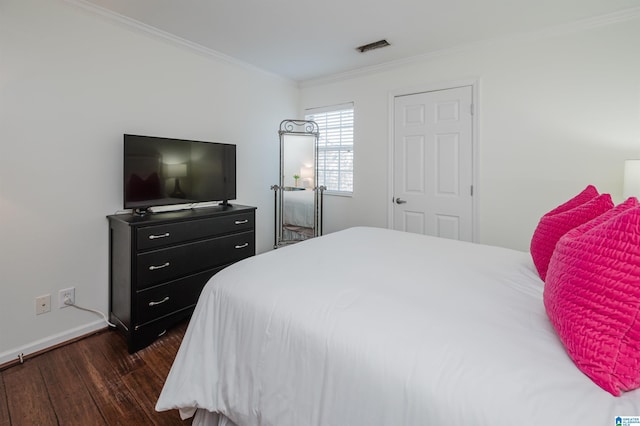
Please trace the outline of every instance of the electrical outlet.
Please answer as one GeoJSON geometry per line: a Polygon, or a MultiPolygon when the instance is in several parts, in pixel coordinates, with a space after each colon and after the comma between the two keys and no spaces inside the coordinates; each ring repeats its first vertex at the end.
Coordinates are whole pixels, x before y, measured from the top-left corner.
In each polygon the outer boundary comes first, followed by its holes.
{"type": "Polygon", "coordinates": [[[46,294],[38,297],[34,300],[36,300],[36,314],[38,315],[46,313],[51,311],[51,298],[50,294],[46,294]]]}
{"type": "Polygon", "coordinates": [[[75,304],[75,287],[71,287],[69,288],[63,289],[59,291],[59,307],[60,309],[68,307],[69,305],[65,303],[65,300],[69,300],[70,304],[75,304]]]}

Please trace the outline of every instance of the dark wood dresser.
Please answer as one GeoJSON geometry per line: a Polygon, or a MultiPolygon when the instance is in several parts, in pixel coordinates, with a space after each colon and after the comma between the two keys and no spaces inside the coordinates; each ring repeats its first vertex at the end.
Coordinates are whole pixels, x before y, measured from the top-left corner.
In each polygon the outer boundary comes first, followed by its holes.
{"type": "Polygon", "coordinates": [[[121,214],[108,216],[110,243],[110,320],[126,335],[129,353],[132,353],[150,344],[172,325],[191,315],[203,287],[213,275],[227,266],[242,259],[255,255],[255,207],[234,205],[230,206],[219,206],[172,212],[157,213],[140,216],[121,214]]]}

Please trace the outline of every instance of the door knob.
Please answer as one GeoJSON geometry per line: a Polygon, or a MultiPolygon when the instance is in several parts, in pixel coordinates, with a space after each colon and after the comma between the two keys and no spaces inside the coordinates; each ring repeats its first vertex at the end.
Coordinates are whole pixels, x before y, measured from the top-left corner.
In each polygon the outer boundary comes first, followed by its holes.
{"type": "Polygon", "coordinates": [[[396,198],[395,201],[398,204],[403,204],[407,202],[406,200],[403,200],[399,198],[396,198]]]}

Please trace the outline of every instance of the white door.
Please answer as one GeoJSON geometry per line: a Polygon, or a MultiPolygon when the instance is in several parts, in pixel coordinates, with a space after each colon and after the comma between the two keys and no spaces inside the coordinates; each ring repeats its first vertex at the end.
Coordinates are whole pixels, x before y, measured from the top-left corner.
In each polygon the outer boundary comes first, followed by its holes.
{"type": "Polygon", "coordinates": [[[472,86],[455,88],[395,97],[394,110],[393,212],[394,229],[468,241],[472,241],[473,207],[472,197],[473,171],[473,155],[472,86]]]}

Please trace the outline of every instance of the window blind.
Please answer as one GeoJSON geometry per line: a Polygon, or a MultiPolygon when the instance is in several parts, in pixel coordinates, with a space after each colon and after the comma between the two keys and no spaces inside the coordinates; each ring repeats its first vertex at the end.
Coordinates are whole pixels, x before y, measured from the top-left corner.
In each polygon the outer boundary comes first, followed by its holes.
{"type": "Polygon", "coordinates": [[[323,185],[327,188],[327,192],[331,192],[345,195],[353,193],[354,125],[354,108],[352,103],[319,109],[311,109],[306,111],[305,119],[315,121],[318,125],[320,133],[318,143],[318,164],[317,179],[318,185],[323,185]]]}

